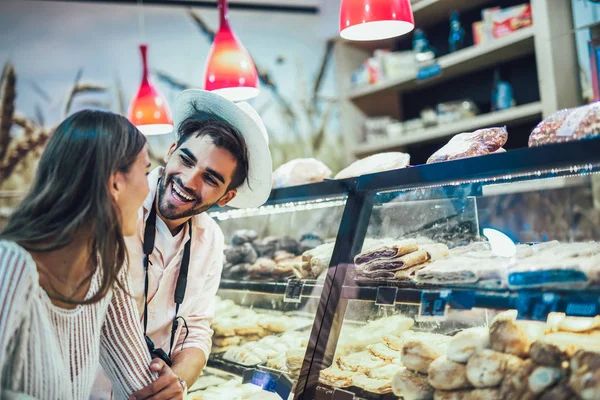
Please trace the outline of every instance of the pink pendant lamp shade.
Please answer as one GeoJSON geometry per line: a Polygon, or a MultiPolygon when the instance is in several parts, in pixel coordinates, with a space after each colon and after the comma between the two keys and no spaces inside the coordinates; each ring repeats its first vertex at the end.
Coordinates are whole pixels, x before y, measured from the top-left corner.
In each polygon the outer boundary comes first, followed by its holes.
{"type": "Polygon", "coordinates": [[[257,71],[251,57],[231,29],[229,25],[227,0],[219,0],[220,26],[209,53],[204,72],[205,90],[216,92],[232,101],[243,101],[255,97],[259,94],[259,81],[257,71]]]}
{"type": "Polygon", "coordinates": [[[374,40],[379,40],[403,35],[411,32],[414,28],[414,20],[410,0],[342,0],[340,11],[340,34],[342,38],[349,40],[363,41],[374,40]]]}
{"type": "Polygon", "coordinates": [[[147,60],[147,45],[144,44],[140,46],[143,67],[143,71],[141,84],[136,96],[133,99],[129,107],[128,114],[128,118],[140,131],[146,135],[154,135],[167,134],[173,132],[173,123],[170,110],[167,102],[163,95],[151,84],[149,77],[149,72],[147,60]]]}

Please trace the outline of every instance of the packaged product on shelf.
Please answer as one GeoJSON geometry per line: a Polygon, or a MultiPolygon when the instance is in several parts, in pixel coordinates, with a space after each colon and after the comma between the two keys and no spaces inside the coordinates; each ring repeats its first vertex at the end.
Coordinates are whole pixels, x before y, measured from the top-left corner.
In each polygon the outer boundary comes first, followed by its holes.
{"type": "Polygon", "coordinates": [[[437,120],[439,124],[454,122],[469,118],[476,116],[480,112],[477,106],[472,100],[461,100],[457,101],[440,103],[436,106],[437,116],[437,120]]]}
{"type": "Polygon", "coordinates": [[[387,140],[387,127],[391,124],[397,122],[389,116],[383,116],[381,117],[375,117],[369,118],[365,121],[364,126],[364,131],[366,138],[366,142],[374,142],[380,140],[387,140]]]}
{"type": "Polygon", "coordinates": [[[329,266],[334,243],[328,243],[323,247],[323,239],[315,233],[305,233],[297,240],[288,236],[277,237],[273,236],[258,238],[255,231],[245,229],[234,232],[231,241],[233,245],[227,246],[224,252],[225,256],[222,277],[229,279],[242,279],[249,278],[255,280],[284,280],[294,277],[299,279],[316,278],[329,266]]]}
{"type": "Polygon", "coordinates": [[[282,165],[273,172],[273,188],[279,188],[306,184],[323,181],[323,180],[331,177],[332,171],[322,162],[313,158],[298,158],[290,161],[282,165]]]}
{"type": "Polygon", "coordinates": [[[533,25],[533,22],[531,4],[524,4],[506,8],[492,12],[493,28],[493,34],[494,38],[500,38],[509,35],[517,30],[525,28],[533,25]]]}
{"type": "Polygon", "coordinates": [[[537,146],[554,143],[558,143],[597,137],[600,133],[600,102],[596,102],[580,107],[560,110],[551,115],[538,124],[531,133],[529,140],[529,147],[537,146]]]}
{"type": "Polygon", "coordinates": [[[399,152],[387,152],[373,155],[356,161],[335,175],[335,179],[343,179],[373,173],[386,171],[408,167],[410,160],[410,154],[399,152]]]}
{"type": "MultiPolygon", "coordinates": [[[[385,79],[395,79],[406,76],[408,77],[416,75],[417,67],[414,51],[399,51],[397,52],[385,52],[380,55],[384,69],[385,79]]],[[[378,50],[374,53],[377,54],[378,50]]]]}
{"type": "Polygon", "coordinates": [[[456,135],[444,146],[430,157],[427,162],[428,164],[438,162],[447,161],[464,158],[491,154],[504,146],[508,138],[508,134],[505,127],[495,127],[482,129],[469,133],[463,133],[456,135]]]}

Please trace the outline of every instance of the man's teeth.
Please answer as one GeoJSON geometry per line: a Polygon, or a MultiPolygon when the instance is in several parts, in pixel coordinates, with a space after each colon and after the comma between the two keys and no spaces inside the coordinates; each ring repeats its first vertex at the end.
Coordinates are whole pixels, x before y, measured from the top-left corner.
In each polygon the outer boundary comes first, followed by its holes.
{"type": "Polygon", "coordinates": [[[184,193],[174,184],[172,186],[176,193],[180,196],[186,200],[191,201],[194,199],[184,193]]]}

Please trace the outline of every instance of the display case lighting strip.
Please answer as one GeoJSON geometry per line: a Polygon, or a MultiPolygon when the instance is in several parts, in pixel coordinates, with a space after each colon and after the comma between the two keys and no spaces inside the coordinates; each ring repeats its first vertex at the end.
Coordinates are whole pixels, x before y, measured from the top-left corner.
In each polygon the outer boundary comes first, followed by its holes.
{"type": "Polygon", "coordinates": [[[344,196],[340,197],[325,199],[318,199],[306,201],[290,202],[279,204],[263,206],[257,208],[237,209],[233,209],[225,211],[220,211],[210,212],[208,215],[221,221],[232,219],[250,217],[270,215],[292,212],[303,211],[327,208],[344,206],[348,197],[344,196]]]}
{"type": "MultiPolygon", "coordinates": [[[[408,188],[392,189],[380,192],[377,194],[383,194],[403,192],[409,192],[417,190],[439,188],[451,186],[458,186],[466,184],[478,183],[479,184],[490,183],[490,185],[496,185],[511,184],[507,181],[524,178],[539,177],[543,175],[557,175],[561,177],[565,177],[582,176],[599,173],[600,171],[593,171],[594,165],[590,163],[583,165],[574,165],[562,168],[553,168],[546,170],[538,170],[534,171],[496,176],[492,178],[468,179],[437,184],[413,187],[408,188]],[[571,173],[567,175],[561,175],[566,173],[571,173]],[[494,184],[493,182],[499,182],[494,184]]],[[[557,176],[548,176],[540,179],[551,179],[557,176]]]]}

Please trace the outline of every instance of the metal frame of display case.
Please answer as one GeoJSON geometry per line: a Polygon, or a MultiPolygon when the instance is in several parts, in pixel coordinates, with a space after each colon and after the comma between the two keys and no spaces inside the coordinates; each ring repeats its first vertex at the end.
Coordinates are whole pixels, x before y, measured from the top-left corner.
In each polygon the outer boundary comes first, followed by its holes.
{"type": "MultiPolygon", "coordinates": [[[[491,179],[508,182],[533,179],[544,174],[558,177],[600,171],[600,138],[581,141],[515,150],[509,152],[421,166],[362,176],[358,179],[354,190],[350,190],[324,286],[300,376],[295,392],[295,399],[312,399],[316,396],[320,369],[332,363],[347,304],[352,299],[375,301],[379,287],[371,286],[350,288],[344,285],[347,271],[353,266],[353,256],[359,253],[364,241],[377,192],[482,182],[491,179]]],[[[524,302],[541,301],[543,290],[493,290],[438,286],[432,287],[407,285],[393,288],[396,302],[419,304],[423,290],[442,290],[451,289],[450,307],[456,309],[468,309],[476,307],[504,309],[521,307],[524,302]]],[[[550,291],[557,297],[553,311],[561,311],[571,315],[600,315],[600,290],[579,291],[579,292],[555,290],[550,291]]],[[[344,398],[344,391],[332,392],[329,398],[344,398]]]]}

